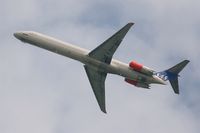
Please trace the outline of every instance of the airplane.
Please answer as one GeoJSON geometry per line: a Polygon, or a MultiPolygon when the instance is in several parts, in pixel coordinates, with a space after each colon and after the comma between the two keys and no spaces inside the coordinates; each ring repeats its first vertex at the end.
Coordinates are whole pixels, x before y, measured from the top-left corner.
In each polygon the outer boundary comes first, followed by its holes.
{"type": "Polygon", "coordinates": [[[105,81],[107,74],[115,74],[124,77],[124,81],[135,86],[138,87],[149,89],[151,84],[159,84],[166,85],[166,81],[169,81],[175,93],[179,95],[179,88],[178,79],[180,71],[189,63],[189,60],[184,60],[176,65],[164,71],[158,72],[134,61],[132,61],[128,64],[119,61],[112,58],[115,52],[119,46],[125,36],[134,23],[130,22],[96,48],[94,50],[90,51],[68,43],[61,41],[43,34],[32,31],[22,31],[14,33],[15,37],[25,43],[29,43],[30,44],[50,51],[58,54],[78,61],[84,64],[84,67],[90,83],[94,93],[99,106],[102,112],[106,113],[105,96],[105,81]]]}

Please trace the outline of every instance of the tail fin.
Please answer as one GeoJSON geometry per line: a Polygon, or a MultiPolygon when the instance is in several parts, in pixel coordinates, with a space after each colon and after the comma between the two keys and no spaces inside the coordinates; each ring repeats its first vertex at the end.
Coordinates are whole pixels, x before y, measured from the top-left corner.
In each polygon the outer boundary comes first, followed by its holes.
{"type": "Polygon", "coordinates": [[[179,94],[179,87],[178,80],[179,74],[182,70],[189,62],[189,60],[185,60],[172,67],[167,70],[163,71],[164,72],[159,72],[158,75],[164,80],[169,80],[170,83],[173,89],[176,94],[179,94]]]}

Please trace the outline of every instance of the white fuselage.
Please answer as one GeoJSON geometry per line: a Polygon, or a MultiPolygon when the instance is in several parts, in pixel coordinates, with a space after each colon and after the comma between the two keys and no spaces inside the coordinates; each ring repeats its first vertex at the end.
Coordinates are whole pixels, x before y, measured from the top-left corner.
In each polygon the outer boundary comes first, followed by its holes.
{"type": "Polygon", "coordinates": [[[30,43],[31,44],[48,50],[55,53],[68,57],[81,62],[84,64],[94,68],[98,69],[107,73],[116,74],[122,76],[126,78],[129,78],[133,80],[145,79],[146,80],[145,82],[149,84],[152,83],[164,84],[163,80],[162,80],[158,77],[155,75],[151,75],[151,76],[143,74],[139,72],[135,71],[128,66],[130,65],[121,62],[117,60],[113,59],[112,60],[110,64],[107,64],[103,62],[97,60],[88,56],[89,50],[84,49],[71,44],[63,42],[54,38],[35,32],[31,32],[25,31],[27,32],[18,32],[14,34],[15,37],[26,43],[30,43]]]}

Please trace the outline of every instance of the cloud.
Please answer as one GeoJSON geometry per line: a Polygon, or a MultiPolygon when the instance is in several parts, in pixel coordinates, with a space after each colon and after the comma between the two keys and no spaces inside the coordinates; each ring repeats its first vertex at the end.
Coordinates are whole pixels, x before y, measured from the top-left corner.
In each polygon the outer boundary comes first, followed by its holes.
{"type": "Polygon", "coordinates": [[[87,0],[71,1],[49,1],[25,0],[15,1],[10,0],[1,2],[0,8],[1,24],[0,28],[1,32],[0,58],[1,62],[0,71],[0,103],[1,107],[0,114],[0,132],[9,133],[14,132],[18,133],[29,132],[59,133],[66,132],[129,132],[169,132],[184,133],[188,132],[197,133],[200,129],[198,126],[200,115],[198,80],[200,79],[199,69],[200,64],[198,60],[199,54],[199,28],[200,18],[198,13],[200,4],[195,1],[155,1],[150,0],[134,1],[127,0],[123,1],[113,1],[103,2],[87,0]],[[124,82],[122,77],[112,75],[108,75],[106,82],[106,98],[108,115],[104,115],[100,111],[88,80],[81,64],[75,61],[29,45],[21,43],[12,36],[13,32],[20,30],[35,30],[46,34],[91,50],[100,44],[106,39],[123,26],[133,20],[135,24],[128,34],[115,54],[114,57],[127,63],[132,60],[136,60],[159,71],[169,68],[183,59],[187,59],[191,60],[190,64],[185,68],[180,79],[181,95],[174,95],[170,85],[164,86],[152,85],[151,90],[146,90],[132,86],[124,82]]]}

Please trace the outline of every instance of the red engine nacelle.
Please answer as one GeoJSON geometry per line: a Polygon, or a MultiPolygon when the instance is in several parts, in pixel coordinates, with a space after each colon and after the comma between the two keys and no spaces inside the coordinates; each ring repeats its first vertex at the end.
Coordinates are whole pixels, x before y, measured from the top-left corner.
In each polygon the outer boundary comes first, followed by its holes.
{"type": "Polygon", "coordinates": [[[125,79],[126,82],[136,86],[138,82],[138,81],[133,80],[126,78],[125,79]]]}
{"type": "Polygon", "coordinates": [[[129,67],[133,68],[135,70],[140,72],[142,69],[143,67],[144,66],[134,61],[133,61],[129,63],[129,67]]]}
{"type": "Polygon", "coordinates": [[[137,81],[126,78],[125,79],[126,82],[135,86],[138,87],[149,89],[150,85],[149,87],[149,84],[141,83],[137,81]]]}
{"type": "Polygon", "coordinates": [[[143,64],[140,64],[134,61],[133,61],[129,63],[129,67],[136,71],[149,75],[153,75],[153,73],[154,71],[147,67],[142,65],[143,64]]]}

